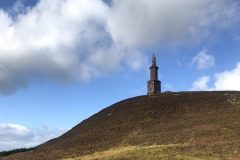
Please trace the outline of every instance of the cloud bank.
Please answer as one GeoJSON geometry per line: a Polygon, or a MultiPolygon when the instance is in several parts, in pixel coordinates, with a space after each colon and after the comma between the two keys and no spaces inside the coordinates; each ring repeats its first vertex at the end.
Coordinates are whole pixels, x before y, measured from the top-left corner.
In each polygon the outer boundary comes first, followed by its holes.
{"type": "Polygon", "coordinates": [[[35,128],[29,128],[25,126],[17,124],[0,124],[0,151],[4,151],[14,149],[26,147],[26,148],[33,147],[49,140],[53,138],[57,137],[61,135],[68,130],[66,129],[55,129],[47,127],[35,128]]]}
{"type": "Polygon", "coordinates": [[[227,71],[220,73],[216,74],[215,77],[216,80],[214,84],[214,89],[217,90],[240,90],[240,63],[238,63],[236,67],[236,68],[232,69],[234,70],[227,71]]]}
{"type": "Polygon", "coordinates": [[[109,23],[112,35],[115,40],[120,41],[129,46],[140,46],[153,45],[160,42],[163,43],[170,43],[180,45],[186,43],[196,43],[216,36],[222,31],[229,28],[239,20],[239,1],[231,0],[180,0],[138,0],[140,1],[132,0],[114,0],[109,23]]]}
{"type": "Polygon", "coordinates": [[[212,81],[211,80],[210,76],[204,76],[194,82],[193,83],[192,88],[189,90],[202,90],[206,91],[213,90],[240,90],[240,63],[238,63],[234,69],[215,74],[213,82],[213,86],[212,87],[208,84],[212,81]]]}
{"type": "Polygon", "coordinates": [[[191,42],[198,43],[210,37],[218,36],[223,30],[229,30],[238,23],[240,9],[239,2],[234,0],[177,0],[170,2],[166,0],[113,0],[110,5],[101,0],[40,0],[33,8],[25,7],[18,0],[12,11],[16,15],[0,9],[0,92],[4,94],[10,94],[20,88],[26,87],[30,81],[45,79],[50,79],[62,82],[70,82],[76,80],[85,81],[101,75],[111,73],[126,67],[132,69],[138,69],[142,67],[146,64],[146,54],[142,53],[141,49],[148,47],[166,43],[180,45],[191,42]]]}

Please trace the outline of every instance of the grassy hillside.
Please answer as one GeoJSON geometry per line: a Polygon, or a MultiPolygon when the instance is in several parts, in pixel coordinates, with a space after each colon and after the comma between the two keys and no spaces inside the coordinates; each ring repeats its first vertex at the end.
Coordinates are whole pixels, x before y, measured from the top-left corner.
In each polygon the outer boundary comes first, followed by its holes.
{"type": "Polygon", "coordinates": [[[203,152],[195,150],[191,150],[189,144],[170,144],[166,145],[160,145],[140,146],[136,146],[122,147],[111,149],[107,151],[101,152],[97,152],[93,154],[78,157],[72,158],[67,158],[62,160],[118,160],[122,159],[127,160],[169,160],[167,159],[174,160],[172,159],[181,160],[217,160],[223,158],[216,154],[213,154],[209,152],[203,152]]]}
{"type": "Polygon", "coordinates": [[[0,152],[0,158],[3,157],[8,156],[12,154],[20,153],[25,152],[32,150],[34,150],[34,148],[18,148],[20,149],[15,149],[7,151],[4,151],[0,152]]]}
{"type": "Polygon", "coordinates": [[[186,159],[240,159],[240,92],[181,92],[177,93],[165,93],[152,96],[142,96],[128,99],[117,103],[103,110],[80,123],[71,130],[62,136],[37,147],[37,149],[29,152],[16,154],[1,159],[7,160],[14,159],[24,160],[26,159],[31,160],[80,159],[116,160],[125,159],[186,159]]]}

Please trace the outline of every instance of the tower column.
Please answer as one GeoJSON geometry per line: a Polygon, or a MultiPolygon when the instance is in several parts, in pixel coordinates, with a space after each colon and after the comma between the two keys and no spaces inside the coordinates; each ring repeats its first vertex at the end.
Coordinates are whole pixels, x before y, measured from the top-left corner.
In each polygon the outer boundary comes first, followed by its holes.
{"type": "Polygon", "coordinates": [[[150,80],[148,82],[148,95],[153,95],[155,93],[160,93],[161,91],[161,81],[158,80],[158,68],[156,64],[156,58],[154,54],[153,53],[152,60],[152,64],[149,69],[150,69],[150,80]]]}

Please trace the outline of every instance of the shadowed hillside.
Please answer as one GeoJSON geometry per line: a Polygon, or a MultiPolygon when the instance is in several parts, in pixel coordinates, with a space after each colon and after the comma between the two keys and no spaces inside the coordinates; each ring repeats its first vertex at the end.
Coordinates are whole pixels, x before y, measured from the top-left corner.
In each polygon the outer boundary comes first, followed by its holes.
{"type": "Polygon", "coordinates": [[[121,101],[103,110],[82,122],[60,137],[39,146],[34,150],[24,153],[20,153],[6,157],[0,158],[2,160],[31,160],[80,159],[87,160],[100,159],[114,159],[118,160],[123,159],[189,159],[196,157],[203,159],[240,159],[240,92],[232,92],[172,92],[159,94],[152,96],[141,96],[121,101]]]}

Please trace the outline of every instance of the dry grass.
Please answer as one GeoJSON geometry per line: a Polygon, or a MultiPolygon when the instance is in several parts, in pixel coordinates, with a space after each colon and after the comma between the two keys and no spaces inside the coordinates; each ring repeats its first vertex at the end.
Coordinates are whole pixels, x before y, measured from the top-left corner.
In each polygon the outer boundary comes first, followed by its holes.
{"type": "Polygon", "coordinates": [[[66,158],[62,160],[170,160],[168,159],[175,160],[217,160],[221,158],[217,155],[216,155],[209,153],[202,153],[197,151],[193,151],[189,152],[189,144],[170,144],[168,145],[162,145],[140,146],[136,146],[120,147],[111,149],[107,151],[99,152],[92,154],[80,157],[70,158],[66,158]]]}
{"type": "Polygon", "coordinates": [[[130,160],[137,159],[135,160],[176,159],[215,159],[240,160],[240,92],[192,92],[164,93],[152,96],[144,96],[136,97],[119,102],[103,110],[80,123],[64,135],[56,139],[50,141],[36,148],[36,150],[0,158],[2,160],[53,160],[60,159],[64,157],[80,157],[79,160],[90,156],[90,160],[130,160]],[[174,146],[167,144],[179,144],[174,146]],[[134,146],[132,147],[124,147],[126,146],[134,146]]]}

